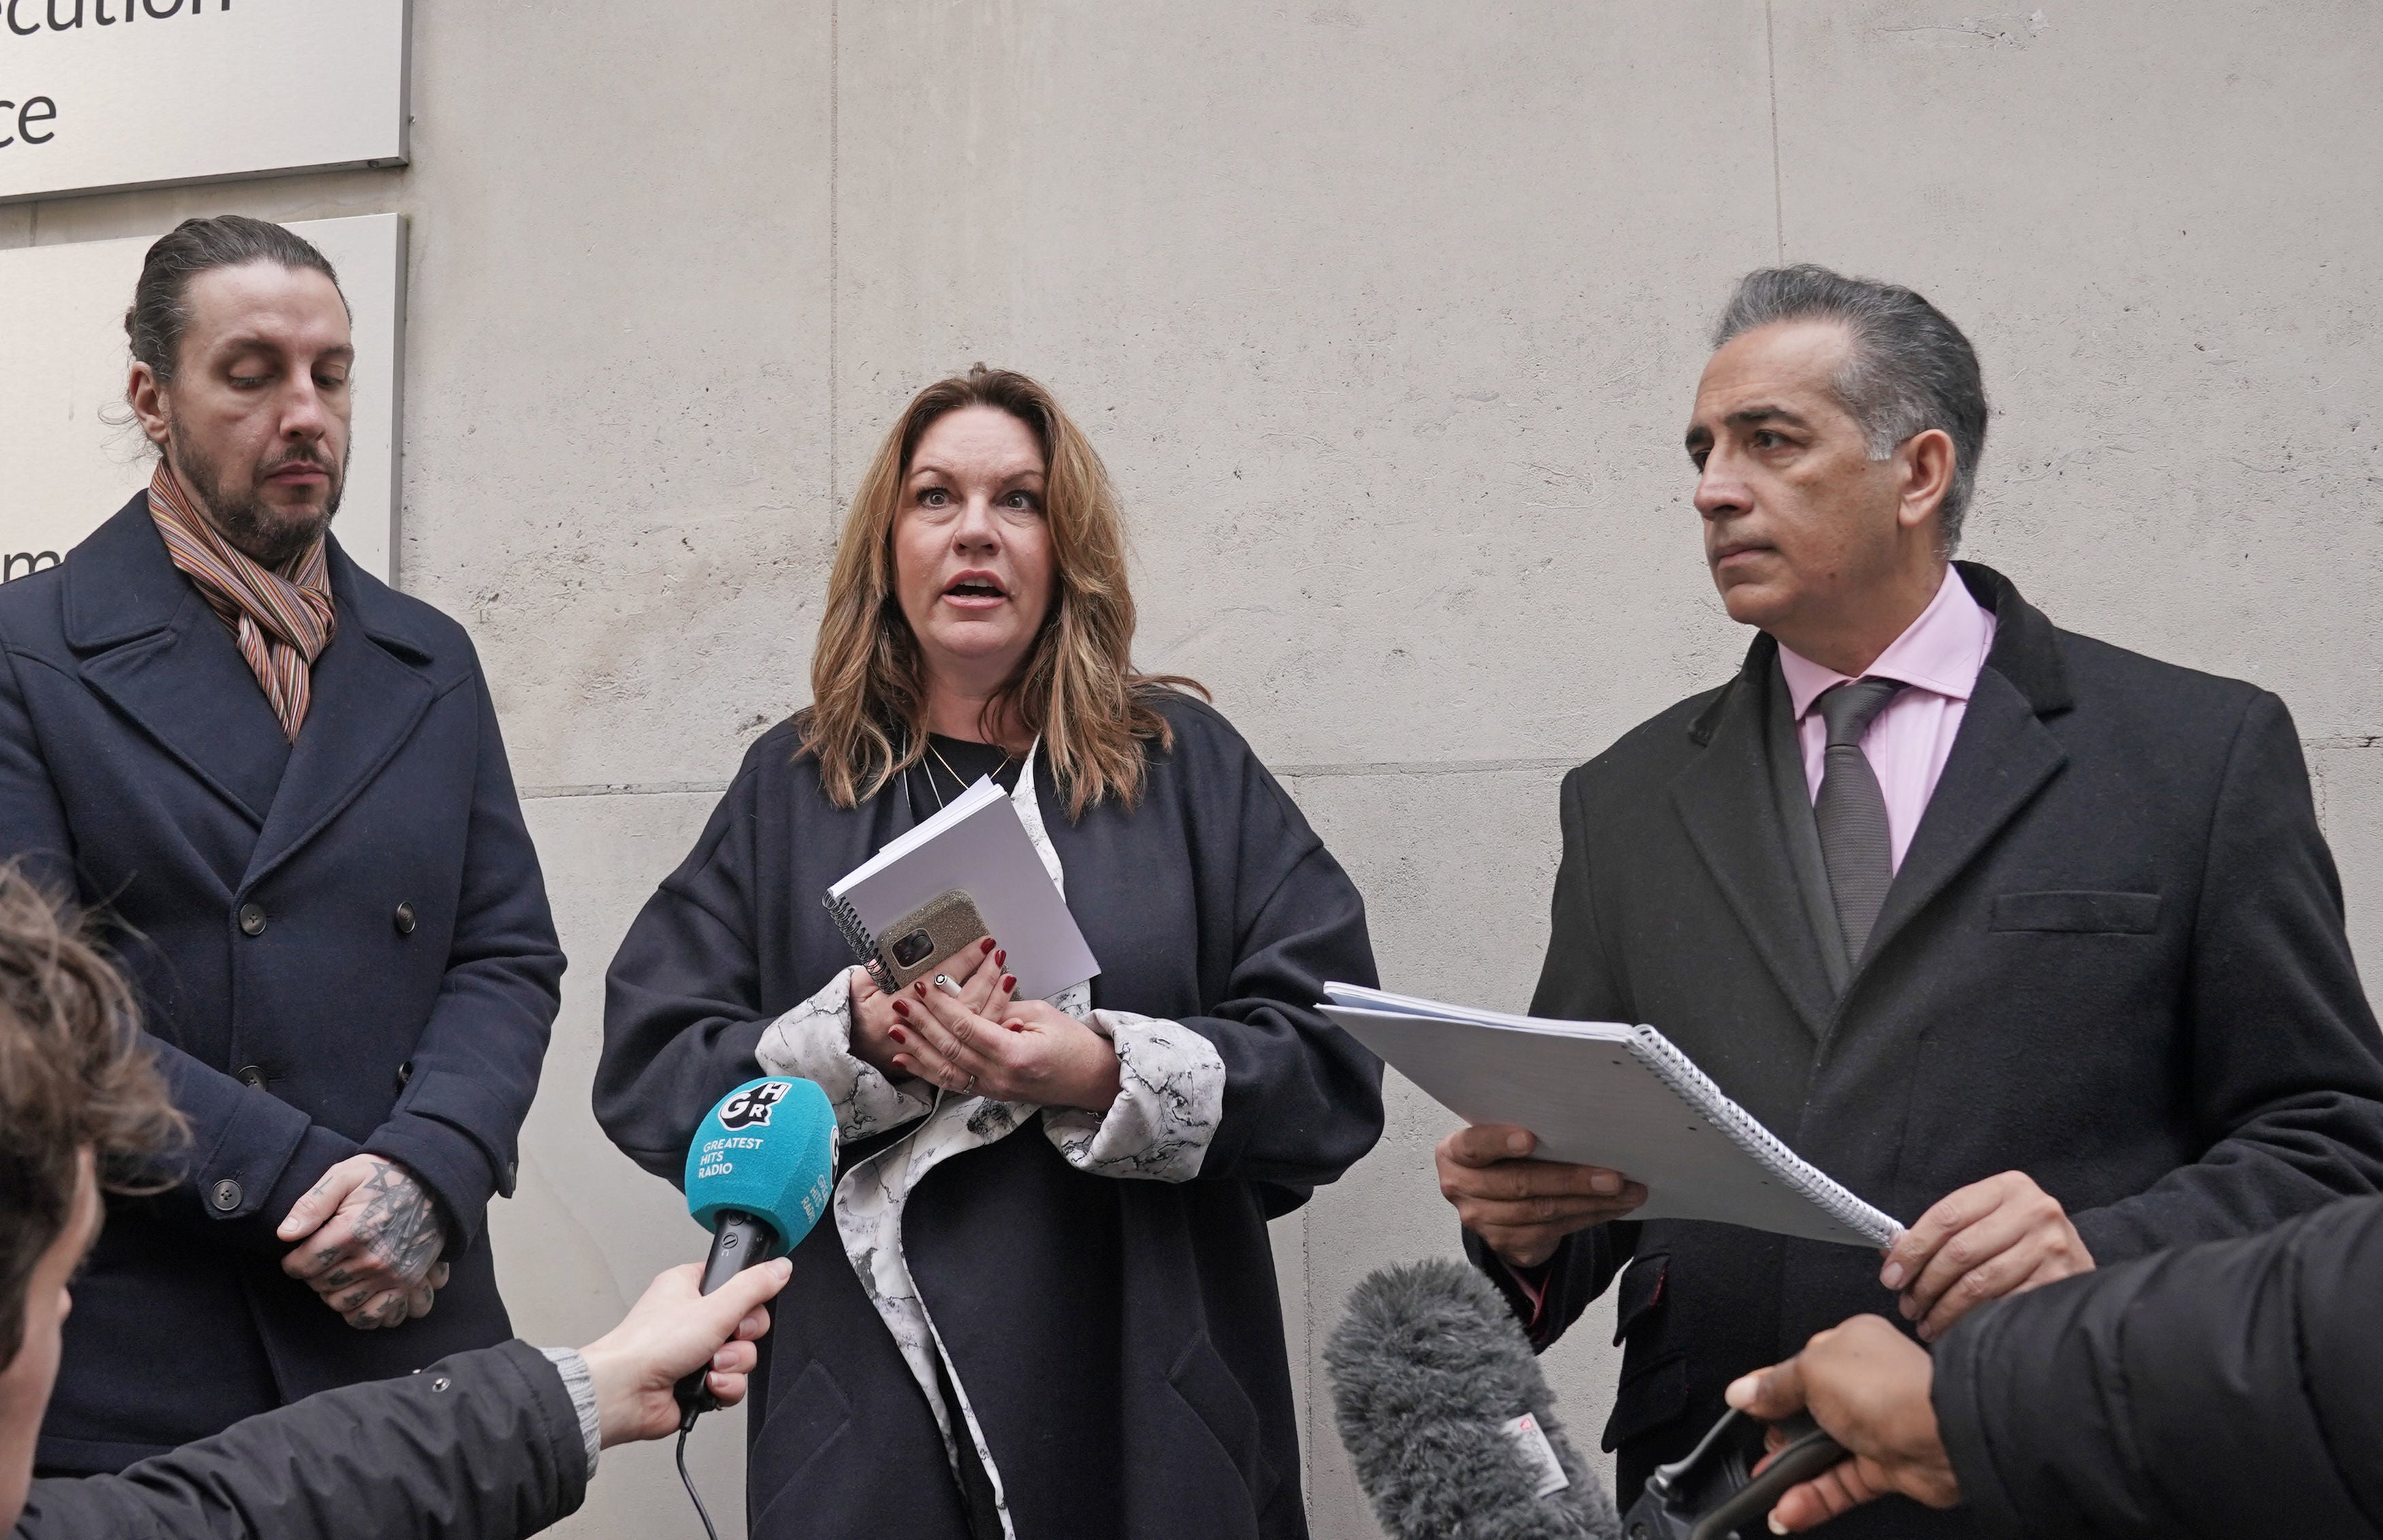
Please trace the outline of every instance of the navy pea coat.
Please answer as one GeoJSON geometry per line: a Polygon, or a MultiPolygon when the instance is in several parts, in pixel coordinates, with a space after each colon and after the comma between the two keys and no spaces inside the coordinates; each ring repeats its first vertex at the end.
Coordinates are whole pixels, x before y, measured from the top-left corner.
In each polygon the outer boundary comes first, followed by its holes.
{"type": "Polygon", "coordinates": [[[328,1386],[397,1374],[511,1337],[483,1228],[489,1196],[512,1189],[518,1128],[533,1099],[564,965],[477,658],[458,623],[364,573],[331,543],[337,634],[314,666],[311,712],[290,745],[228,629],[169,558],[142,494],[54,567],[0,588],[0,855],[100,917],[134,987],[152,1049],[193,1133],[172,1189],[154,1199],[115,1200],[67,1324],[63,1363],[37,1458],[51,1470],[112,1471],[328,1386]],[[429,1316],[393,1329],[360,1333],[281,1270],[276,1226],[325,1170],[363,1150],[402,1163],[438,1197],[450,1219],[451,1278],[429,1316]]]}

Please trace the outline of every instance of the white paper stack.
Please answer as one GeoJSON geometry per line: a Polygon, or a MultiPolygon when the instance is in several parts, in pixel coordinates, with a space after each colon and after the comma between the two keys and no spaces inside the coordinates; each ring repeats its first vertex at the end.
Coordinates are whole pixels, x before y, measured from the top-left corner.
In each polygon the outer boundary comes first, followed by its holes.
{"type": "Polygon", "coordinates": [[[1647,1187],[1648,1199],[1632,1218],[1716,1221],[1802,1238],[1877,1247],[1891,1244],[1904,1227],[1807,1162],[1723,1093],[1688,1057],[1651,1027],[1550,1020],[1481,1011],[1333,982],[1323,1012],[1445,1107],[1471,1124],[1517,1124],[1538,1136],[1537,1158],[1611,1168],[1647,1187]]]}

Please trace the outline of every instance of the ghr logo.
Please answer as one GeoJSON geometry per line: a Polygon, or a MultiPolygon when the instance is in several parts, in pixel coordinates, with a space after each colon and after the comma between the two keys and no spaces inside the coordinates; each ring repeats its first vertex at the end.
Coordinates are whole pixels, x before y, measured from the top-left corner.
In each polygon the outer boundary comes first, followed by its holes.
{"type": "Polygon", "coordinates": [[[732,1130],[756,1126],[766,1126],[770,1123],[771,1110],[792,1088],[788,1082],[766,1082],[739,1092],[722,1106],[720,1115],[722,1127],[732,1130]]]}

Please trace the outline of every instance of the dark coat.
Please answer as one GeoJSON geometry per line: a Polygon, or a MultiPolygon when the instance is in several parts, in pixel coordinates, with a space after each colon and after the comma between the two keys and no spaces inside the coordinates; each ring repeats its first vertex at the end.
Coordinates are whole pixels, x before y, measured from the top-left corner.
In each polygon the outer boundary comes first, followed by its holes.
{"type": "MultiPolygon", "coordinates": [[[[2254,1230],[2383,1181],[2383,1044],[2352,963],[2340,890],[2289,715],[2275,696],[2058,631],[1995,573],[1964,562],[1960,575],[1996,619],[1996,634],[1945,770],[1846,992],[1833,997],[1772,797],[1766,725],[1777,647],[1760,636],[1733,683],[1666,710],[1565,778],[1551,939],[1533,1015],[1653,1024],[1799,1153],[1906,1224],[1955,1189],[2010,1169],[2024,1171],[2063,1204],[2098,1263],[2254,1230]]],[[[1550,1342],[1634,1256],[1619,1300],[1624,1369],[1605,1444],[1617,1449],[1625,1505],[1655,1463],[1678,1457],[1720,1413],[1730,1379],[1796,1352],[1813,1333],[1866,1311],[1895,1314],[1875,1252],[1703,1223],[1611,1224],[1573,1236],[1557,1253],[1535,1335],[1550,1342]]],[[[1931,1516],[1899,1499],[1840,1522],[1845,1534],[1962,1534],[1965,1519],[1931,1516]]]]}
{"type": "Polygon", "coordinates": [[[2019,1540],[2159,1540],[2275,1535],[2378,1540],[2383,1522],[2383,1201],[2361,1198],[2332,1205],[2262,1236],[2166,1252],[1994,1304],[1961,1321],[1936,1349],[1933,1403],[1967,1509],[1982,1533],[2019,1540]]]}
{"type": "MultiPolygon", "coordinates": [[[[1168,696],[1174,749],[1152,755],[1144,797],[1130,813],[1107,801],[1070,822],[1043,756],[1035,758],[1036,794],[1067,876],[1068,903],[1101,966],[1093,1004],[1178,1021],[1212,1041],[1228,1071],[1221,1120],[1197,1178],[1182,1185],[1087,1175],[1069,1167],[1034,1125],[936,1166],[908,1200],[904,1240],[911,1271],[986,1435],[1020,1540],[1082,1535],[1297,1536],[1305,1534],[1291,1388],[1266,1221],[1294,1208],[1371,1149],[1382,1127],[1378,1062],[1313,1009],[1324,981],[1375,977],[1360,896],[1286,795],[1226,721],[1204,704],[1168,696]]],[[[912,821],[897,789],[849,811],[833,808],[789,726],[759,739],[697,845],[633,925],[612,967],[595,1112],[616,1143],[648,1169],[677,1181],[692,1129],[721,1094],[753,1075],[762,1030],[854,963],[821,896],[912,821]]],[[[755,1386],[748,1427],[754,1535],[961,1537],[965,1520],[931,1410],[863,1291],[829,1222],[801,1243],[755,1386]]]]}
{"type": "Polygon", "coordinates": [[[583,1435],[557,1369],[534,1348],[512,1342],[441,1360],[419,1374],[321,1393],[298,1405],[257,1415],[210,1439],[146,1460],[120,1474],[36,1481],[13,1535],[16,1540],[407,1540],[432,1535],[508,1540],[541,1530],[578,1509],[589,1476],[583,1435]]]}
{"type": "Polygon", "coordinates": [[[55,567],[0,588],[0,854],[104,917],[142,1004],[151,1044],[194,1138],[179,1186],[160,1199],[116,1202],[77,1293],[40,1458],[50,1468],[110,1471],[328,1386],[394,1374],[511,1336],[482,1230],[488,1197],[512,1189],[517,1130],[535,1093],[563,963],[476,657],[459,625],[362,573],[333,545],[328,561],[339,628],[314,667],[311,712],[291,746],[228,631],[169,559],[141,495],[55,567]],[[431,1316],[386,1331],[351,1329],[303,1284],[282,1275],[275,1226],[325,1169],[363,1149],[403,1163],[441,1201],[463,1243],[431,1316]]]}

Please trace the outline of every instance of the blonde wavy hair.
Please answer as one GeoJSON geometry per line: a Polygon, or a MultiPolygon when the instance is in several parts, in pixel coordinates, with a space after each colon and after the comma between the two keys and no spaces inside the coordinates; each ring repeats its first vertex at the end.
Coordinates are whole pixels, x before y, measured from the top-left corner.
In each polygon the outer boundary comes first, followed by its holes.
{"type": "Polygon", "coordinates": [[[924,757],[927,747],[927,706],[920,650],[896,595],[893,536],[912,457],[928,426],[949,413],[974,405],[1013,415],[1035,435],[1045,464],[1044,512],[1056,570],[1049,612],[1016,673],[985,706],[979,728],[989,733],[1007,713],[1040,735],[1072,819],[1108,796],[1131,808],[1144,789],[1144,745],[1170,749],[1173,731],[1154,700],[1171,687],[1208,693],[1192,679],[1138,673],[1130,659],[1136,611],[1128,585],[1124,527],[1114,488],[1097,453],[1044,388],[1024,375],[979,365],[921,389],[887,433],[860,481],[840,537],[812,666],[812,704],[797,715],[800,749],[816,757],[826,794],[836,807],[852,808],[924,757]]]}

